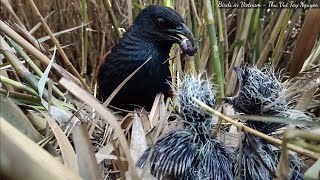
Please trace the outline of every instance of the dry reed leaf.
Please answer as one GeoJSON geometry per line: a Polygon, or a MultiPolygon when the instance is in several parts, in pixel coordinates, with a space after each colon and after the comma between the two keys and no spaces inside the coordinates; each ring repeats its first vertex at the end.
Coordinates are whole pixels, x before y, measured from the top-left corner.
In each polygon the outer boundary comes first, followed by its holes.
{"type": "MultiPolygon", "coordinates": [[[[47,65],[50,63],[50,59],[27,41],[2,21],[0,19],[0,29],[2,32],[2,33],[6,35],[19,45],[26,51],[32,55],[42,63],[46,65],[47,65]]],[[[57,64],[53,63],[52,66],[60,75],[68,79],[71,79],[77,82],[78,82],[77,78],[76,78],[67,71],[57,64]]]]}
{"type": "Polygon", "coordinates": [[[150,129],[151,129],[158,123],[155,123],[156,119],[159,119],[156,117],[158,117],[160,112],[159,110],[161,95],[161,93],[158,93],[155,98],[152,108],[149,115],[150,125],[151,126],[150,129]]]}
{"type": "MultiPolygon", "coordinates": [[[[44,92],[46,83],[48,79],[49,73],[51,69],[56,52],[56,48],[54,48],[54,52],[52,57],[49,63],[42,76],[38,82],[38,91],[41,101],[42,105],[48,110],[49,109],[48,105],[48,101],[47,103],[46,100],[43,99],[44,92]]],[[[48,100],[51,101],[51,99],[48,100]]]]}
{"type": "MultiPolygon", "coordinates": [[[[158,180],[148,171],[150,170],[147,170],[143,169],[144,172],[143,173],[142,175],[141,173],[140,180],[158,180]]],[[[132,180],[132,178],[131,178],[129,173],[126,172],[125,177],[126,175],[126,180],[132,180]]]]}
{"type": "MultiPolygon", "coordinates": [[[[116,147],[114,152],[116,157],[119,159],[118,161],[113,161],[114,165],[114,167],[119,170],[120,170],[120,174],[121,178],[125,178],[126,174],[125,175],[126,171],[128,174],[133,175],[131,174],[133,170],[128,166],[128,162],[126,161],[120,161],[119,162],[121,156],[122,158],[124,154],[124,151],[120,148],[116,147]]],[[[138,173],[135,168],[134,171],[134,172],[137,176],[138,174],[138,173]]],[[[114,143],[114,146],[116,146],[115,144],[117,143],[114,143]]]]}
{"type": "Polygon", "coordinates": [[[96,154],[97,162],[100,163],[104,160],[107,159],[114,150],[114,147],[110,141],[109,143],[104,146],[101,148],[99,150],[96,154]]]}
{"type": "Polygon", "coordinates": [[[114,128],[115,132],[119,139],[122,148],[126,155],[129,165],[132,170],[131,173],[133,179],[137,179],[136,173],[133,169],[135,169],[135,165],[131,157],[129,147],[127,143],[126,139],[120,126],[113,114],[107,109],[100,104],[92,95],[85,91],[73,82],[68,80],[64,78],[63,78],[58,82],[62,85],[79,99],[86,103],[96,110],[96,112],[100,114],[100,116],[110,124],[114,128]]]}
{"type": "Polygon", "coordinates": [[[207,64],[208,59],[210,54],[210,43],[209,38],[206,38],[205,40],[203,49],[201,55],[199,70],[200,71],[202,72],[205,68],[207,64]]]}
{"type": "Polygon", "coordinates": [[[248,39],[249,33],[249,29],[252,16],[253,12],[253,9],[248,9],[247,13],[244,20],[244,23],[241,29],[241,33],[239,41],[244,44],[240,46],[236,46],[235,50],[233,53],[234,59],[233,57],[231,65],[232,64],[229,68],[229,73],[231,73],[229,77],[228,76],[226,80],[227,82],[226,95],[230,96],[231,95],[234,93],[236,87],[237,81],[237,76],[234,70],[232,69],[235,67],[239,67],[241,64],[244,58],[244,53],[246,40],[248,39]]]}
{"type": "Polygon", "coordinates": [[[319,180],[320,178],[320,159],[319,159],[315,162],[317,163],[315,163],[305,172],[304,177],[307,180],[319,180]]]}
{"type": "Polygon", "coordinates": [[[288,150],[286,144],[287,142],[284,141],[283,143],[286,145],[282,145],[281,151],[281,155],[278,163],[277,168],[276,176],[278,177],[277,180],[283,180],[288,179],[288,175],[290,171],[288,156],[288,150]]]}
{"type": "MultiPolygon", "coordinates": [[[[143,127],[142,126],[141,120],[137,112],[135,112],[133,117],[133,121],[131,137],[130,146],[130,150],[134,163],[136,164],[139,159],[144,152],[147,148],[147,144],[143,127]]],[[[142,170],[138,168],[136,170],[139,176],[142,174],[142,170]]]]}
{"type": "Polygon", "coordinates": [[[306,16],[305,20],[296,43],[295,49],[294,49],[291,61],[290,72],[290,76],[291,78],[296,76],[300,71],[304,63],[310,54],[311,51],[314,46],[316,41],[319,36],[320,30],[320,25],[319,21],[320,13],[320,9],[315,8],[311,8],[313,9],[310,9],[306,16]]]}
{"type": "Polygon", "coordinates": [[[78,165],[80,174],[84,179],[89,180],[98,180],[102,179],[100,172],[98,170],[98,166],[96,158],[94,154],[92,146],[86,127],[86,125],[79,122],[73,127],[72,134],[72,136],[75,148],[77,153],[78,165]]]}
{"type": "Polygon", "coordinates": [[[238,146],[239,142],[239,135],[241,135],[237,132],[232,133],[228,132],[220,132],[219,134],[218,132],[217,139],[224,143],[227,147],[231,147],[234,148],[238,146]]]}
{"type": "Polygon", "coordinates": [[[133,15],[132,10],[133,12],[132,4],[132,0],[127,0],[128,11],[128,15],[127,19],[128,17],[128,22],[129,26],[131,26],[133,21],[133,15]]]}
{"type": "Polygon", "coordinates": [[[124,129],[129,129],[131,127],[132,123],[132,117],[133,117],[132,113],[130,113],[126,115],[121,121],[121,128],[124,129]]]}
{"type": "MultiPolygon", "coordinates": [[[[154,143],[159,139],[168,134],[165,133],[169,133],[172,132],[172,128],[170,132],[169,130],[170,130],[169,126],[168,119],[171,113],[171,111],[168,111],[169,101],[169,99],[168,98],[166,103],[164,103],[164,97],[162,94],[161,98],[160,105],[159,109],[160,111],[158,119],[157,127],[155,132],[155,136],[153,137],[153,141],[154,143]]],[[[180,128],[178,123],[177,128],[180,128]]]]}
{"type": "MultiPolygon", "coordinates": [[[[32,28],[31,29],[29,32],[29,34],[32,34],[40,28],[42,24],[40,23],[42,22],[39,22],[32,28]]],[[[52,11],[45,16],[44,19],[46,22],[47,20],[55,11],[54,10],[52,11]]]]}
{"type": "MultiPolygon", "coordinates": [[[[93,133],[98,122],[98,118],[94,118],[96,119],[94,120],[93,121],[90,125],[90,128],[88,132],[89,136],[91,137],[93,133]]],[[[95,113],[94,111],[93,113],[95,113]]]]}
{"type": "Polygon", "coordinates": [[[115,155],[106,155],[105,154],[104,159],[109,160],[113,160],[120,161],[118,160],[122,161],[126,161],[128,160],[124,157],[120,157],[115,155]]]}
{"type": "Polygon", "coordinates": [[[227,105],[224,107],[224,111],[225,115],[230,116],[231,116],[235,115],[235,111],[233,107],[229,105],[227,105]]]}
{"type": "MultiPolygon", "coordinates": [[[[66,34],[64,33],[69,33],[76,30],[84,27],[87,26],[93,22],[91,20],[91,22],[81,25],[71,28],[64,30],[54,33],[53,32],[53,36],[58,37],[61,35],[66,34]]],[[[48,35],[49,36],[40,37],[42,38],[37,39],[39,43],[42,43],[46,41],[51,39],[52,38],[48,35]]]]}
{"type": "Polygon", "coordinates": [[[320,128],[316,128],[318,129],[314,129],[310,130],[312,133],[319,134],[320,136],[320,128]]]}
{"type": "Polygon", "coordinates": [[[315,93],[318,88],[316,87],[312,87],[314,88],[309,89],[302,93],[301,98],[300,96],[299,101],[296,106],[295,109],[303,112],[306,111],[311,102],[312,102],[314,93],[315,93]]]}
{"type": "Polygon", "coordinates": [[[230,133],[237,133],[238,132],[238,128],[236,126],[232,125],[231,126],[229,132],[230,133]]]}
{"type": "Polygon", "coordinates": [[[284,22],[283,23],[286,14],[287,14],[288,9],[281,9],[279,17],[276,19],[276,23],[269,38],[268,39],[264,47],[258,60],[257,59],[256,67],[261,68],[263,65],[267,60],[268,55],[271,50],[272,50],[279,33],[284,22]]]}
{"type": "Polygon", "coordinates": [[[41,116],[39,115],[41,114],[34,112],[36,111],[29,110],[26,115],[34,127],[39,131],[44,130],[46,127],[46,120],[41,116]]]}
{"type": "Polygon", "coordinates": [[[0,159],[1,173],[2,177],[6,177],[8,179],[24,179],[41,180],[45,179],[50,180],[82,180],[82,178],[74,172],[74,171],[58,162],[56,159],[19,131],[11,125],[5,120],[1,116],[0,118],[0,159]]]}
{"type": "Polygon", "coordinates": [[[148,113],[146,112],[142,112],[141,114],[140,112],[140,117],[143,129],[146,134],[151,128],[150,120],[148,116],[148,113]]]}
{"type": "Polygon", "coordinates": [[[62,129],[60,127],[47,113],[42,112],[40,113],[44,116],[48,123],[50,127],[56,138],[57,142],[59,145],[64,162],[67,166],[76,172],[78,172],[77,160],[76,155],[67,137],[64,133],[62,129]]]}
{"type": "Polygon", "coordinates": [[[0,94],[0,116],[11,121],[8,122],[31,139],[36,142],[41,140],[43,138],[41,134],[36,130],[30,122],[29,120],[17,105],[12,100],[12,99],[0,94]]]}
{"type": "Polygon", "coordinates": [[[114,135],[114,131],[113,127],[109,124],[106,124],[104,133],[102,142],[100,143],[103,144],[108,143],[113,140],[116,139],[114,135]]]}
{"type": "Polygon", "coordinates": [[[133,120],[132,131],[131,135],[130,148],[131,153],[134,163],[136,163],[140,157],[144,152],[147,148],[147,144],[143,127],[141,122],[141,118],[139,117],[138,113],[134,113],[133,120]]]}

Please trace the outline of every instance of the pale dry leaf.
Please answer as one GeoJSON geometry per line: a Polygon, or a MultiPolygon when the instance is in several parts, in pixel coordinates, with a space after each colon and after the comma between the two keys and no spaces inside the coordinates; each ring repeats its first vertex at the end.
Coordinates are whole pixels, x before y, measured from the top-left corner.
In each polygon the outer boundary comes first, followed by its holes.
{"type": "Polygon", "coordinates": [[[114,149],[114,147],[111,142],[107,144],[101,148],[99,150],[95,155],[96,155],[97,162],[98,164],[102,162],[104,160],[108,158],[113,151],[114,149]]]}
{"type": "Polygon", "coordinates": [[[140,117],[139,117],[138,113],[134,113],[133,119],[132,132],[131,136],[130,151],[135,164],[147,148],[147,144],[143,127],[141,121],[140,117]]]}
{"type": "Polygon", "coordinates": [[[152,129],[157,123],[157,119],[160,119],[158,118],[159,116],[159,112],[160,114],[159,110],[161,95],[161,93],[158,93],[155,98],[151,111],[149,117],[151,128],[152,129]]]}
{"type": "Polygon", "coordinates": [[[59,145],[64,162],[66,165],[76,172],[78,172],[78,168],[76,155],[67,137],[64,133],[60,127],[48,114],[44,113],[41,114],[44,116],[52,130],[56,138],[59,145]]]}
{"type": "Polygon", "coordinates": [[[150,131],[151,127],[150,122],[150,120],[147,113],[142,113],[141,112],[140,117],[145,134],[146,133],[149,131],[150,131]]]}

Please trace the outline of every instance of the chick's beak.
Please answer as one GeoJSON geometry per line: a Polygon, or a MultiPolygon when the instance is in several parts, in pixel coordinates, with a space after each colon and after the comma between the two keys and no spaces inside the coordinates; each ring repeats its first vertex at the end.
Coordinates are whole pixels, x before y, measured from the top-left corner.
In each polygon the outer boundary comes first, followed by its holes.
{"type": "Polygon", "coordinates": [[[233,70],[238,74],[240,74],[240,70],[242,70],[238,67],[233,67],[233,70]]]}

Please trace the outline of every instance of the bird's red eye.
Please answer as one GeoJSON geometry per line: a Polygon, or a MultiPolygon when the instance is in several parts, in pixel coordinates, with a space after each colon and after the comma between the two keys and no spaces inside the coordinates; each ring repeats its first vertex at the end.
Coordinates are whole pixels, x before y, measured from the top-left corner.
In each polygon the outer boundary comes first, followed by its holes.
{"type": "Polygon", "coordinates": [[[157,18],[155,22],[157,27],[160,28],[164,28],[168,26],[168,23],[162,18],[157,18]]]}

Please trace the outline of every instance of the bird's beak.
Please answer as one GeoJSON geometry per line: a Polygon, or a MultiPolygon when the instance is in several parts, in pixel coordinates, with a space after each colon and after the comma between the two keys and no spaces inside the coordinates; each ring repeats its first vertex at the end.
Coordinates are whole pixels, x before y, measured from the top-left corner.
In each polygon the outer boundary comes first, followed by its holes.
{"type": "Polygon", "coordinates": [[[243,79],[242,80],[243,73],[242,75],[243,72],[241,68],[239,67],[233,67],[233,70],[236,72],[237,76],[238,79],[240,83],[241,83],[243,79]]]}
{"type": "Polygon", "coordinates": [[[229,104],[233,104],[234,100],[234,97],[225,97],[221,99],[223,100],[222,101],[225,103],[229,104]]]}
{"type": "Polygon", "coordinates": [[[192,45],[194,46],[194,38],[192,33],[186,24],[182,23],[180,24],[182,25],[176,28],[176,33],[182,40],[185,39],[189,39],[192,45]]]}
{"type": "Polygon", "coordinates": [[[168,29],[167,31],[171,34],[175,36],[175,38],[174,39],[178,41],[183,52],[184,53],[188,55],[194,55],[197,51],[194,40],[194,37],[192,33],[188,27],[183,23],[181,23],[181,26],[179,26],[174,29],[168,29]]]}
{"type": "Polygon", "coordinates": [[[240,75],[240,68],[238,67],[233,67],[233,69],[236,73],[240,75]]]}

